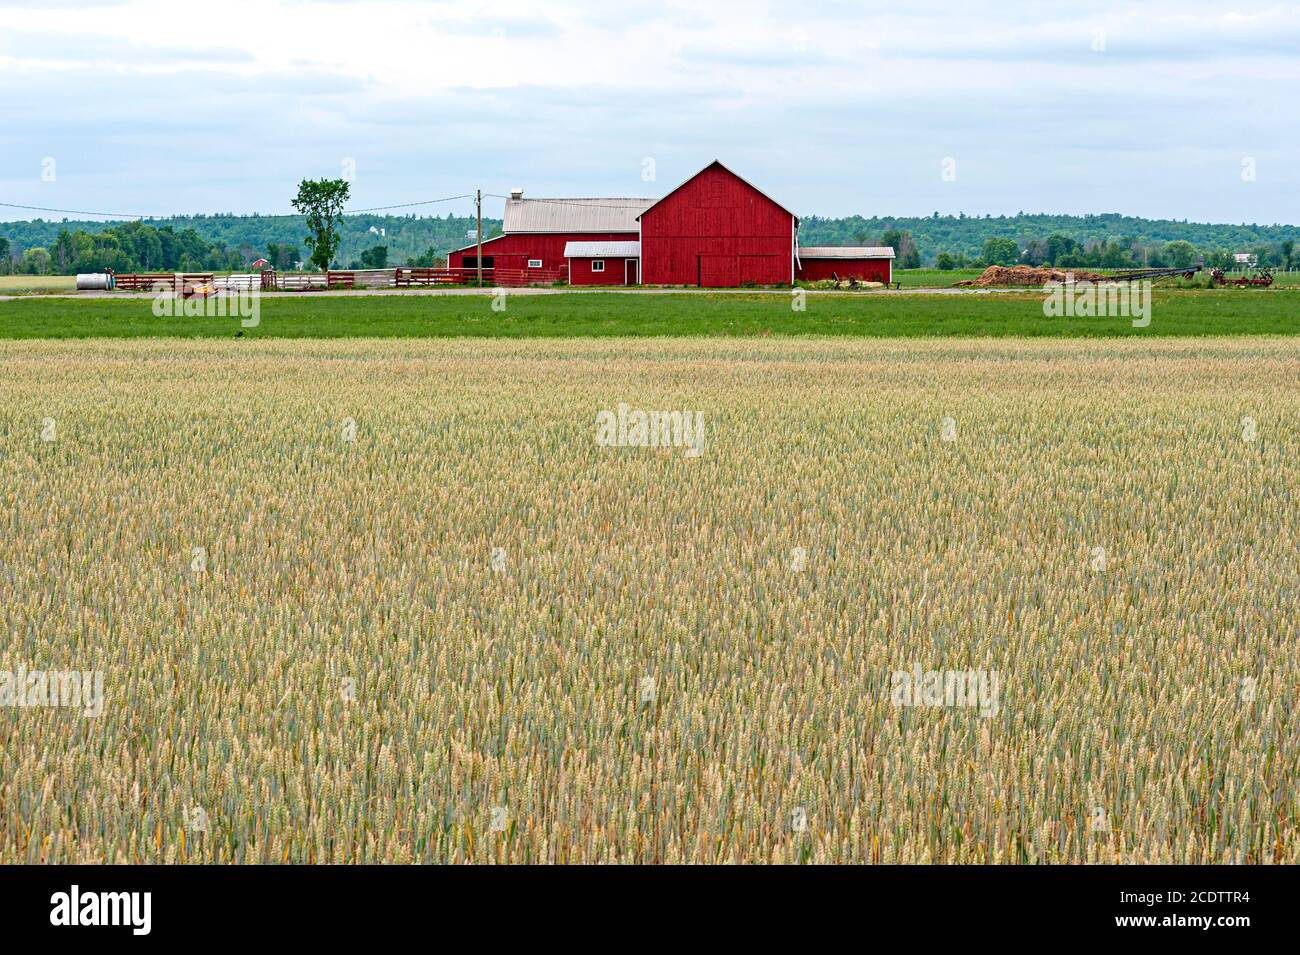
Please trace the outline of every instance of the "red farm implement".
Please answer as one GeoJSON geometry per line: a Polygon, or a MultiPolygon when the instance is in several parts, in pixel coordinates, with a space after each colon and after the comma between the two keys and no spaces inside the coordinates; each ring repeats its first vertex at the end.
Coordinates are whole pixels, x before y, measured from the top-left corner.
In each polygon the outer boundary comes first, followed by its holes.
{"type": "Polygon", "coordinates": [[[1211,273],[1213,281],[1219,285],[1225,285],[1267,287],[1273,285],[1273,278],[1272,271],[1267,268],[1260,268],[1251,276],[1242,275],[1230,280],[1222,269],[1216,269],[1211,273]]]}

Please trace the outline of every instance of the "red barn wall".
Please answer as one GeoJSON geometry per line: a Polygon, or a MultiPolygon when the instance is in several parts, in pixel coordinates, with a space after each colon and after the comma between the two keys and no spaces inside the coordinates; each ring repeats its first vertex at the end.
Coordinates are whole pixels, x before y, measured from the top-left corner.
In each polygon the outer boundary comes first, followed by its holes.
{"type": "MultiPolygon", "coordinates": [[[[626,276],[628,276],[627,257],[608,257],[603,260],[606,268],[603,272],[592,272],[591,265],[594,259],[588,258],[571,258],[569,264],[569,280],[572,285],[622,285],[627,284],[626,276]]],[[[633,282],[635,282],[635,272],[633,272],[633,282]]]]}
{"type": "MultiPolygon", "coordinates": [[[[494,267],[505,269],[527,269],[528,259],[541,259],[543,270],[563,269],[565,265],[564,248],[569,241],[635,241],[638,234],[634,233],[514,233],[484,241],[483,254],[485,260],[492,256],[494,267]]],[[[448,253],[448,268],[474,267],[476,248],[471,248],[448,253]]]]}
{"type": "Polygon", "coordinates": [[[802,281],[815,281],[832,278],[832,272],[841,279],[854,278],[885,283],[891,281],[891,260],[887,258],[879,259],[800,259],[800,267],[798,271],[798,279],[802,281]]]}
{"type": "Polygon", "coordinates": [[[746,283],[788,285],[793,282],[793,215],[721,166],[712,165],[645,212],[641,220],[641,258],[644,284],[697,285],[708,287],[738,286],[746,283]]]}

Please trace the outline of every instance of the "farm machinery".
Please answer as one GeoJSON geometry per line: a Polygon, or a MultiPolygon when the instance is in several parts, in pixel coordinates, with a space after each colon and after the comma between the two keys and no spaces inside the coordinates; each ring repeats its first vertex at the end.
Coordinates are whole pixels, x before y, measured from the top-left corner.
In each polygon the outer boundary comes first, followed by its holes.
{"type": "Polygon", "coordinates": [[[1273,276],[1270,268],[1260,268],[1251,276],[1242,275],[1230,281],[1223,270],[1217,268],[1212,271],[1211,276],[1214,283],[1218,285],[1252,286],[1267,287],[1273,285],[1273,276]]]}
{"type": "Polygon", "coordinates": [[[1128,282],[1178,276],[1189,279],[1193,278],[1197,272],[1201,271],[1201,266],[1183,268],[1163,268],[1120,271],[1109,279],[1118,282],[1128,282]]]}

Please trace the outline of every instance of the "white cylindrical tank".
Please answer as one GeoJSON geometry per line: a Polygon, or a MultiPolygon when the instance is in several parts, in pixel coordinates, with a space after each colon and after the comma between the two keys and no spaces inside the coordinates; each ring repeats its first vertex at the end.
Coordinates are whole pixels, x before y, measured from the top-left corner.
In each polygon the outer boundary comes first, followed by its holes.
{"type": "Polygon", "coordinates": [[[112,290],[115,284],[113,275],[107,273],[86,273],[76,275],[76,290],[112,290]]]}

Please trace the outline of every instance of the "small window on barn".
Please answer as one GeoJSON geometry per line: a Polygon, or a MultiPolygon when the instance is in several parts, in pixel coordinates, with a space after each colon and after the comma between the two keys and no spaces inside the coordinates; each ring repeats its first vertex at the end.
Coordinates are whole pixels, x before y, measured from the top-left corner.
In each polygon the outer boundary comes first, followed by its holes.
{"type": "Polygon", "coordinates": [[[591,266],[591,272],[603,272],[605,269],[605,264],[604,260],[593,260],[591,266]]]}
{"type": "Polygon", "coordinates": [[[528,268],[541,268],[543,264],[542,259],[528,259],[528,268]]]}

